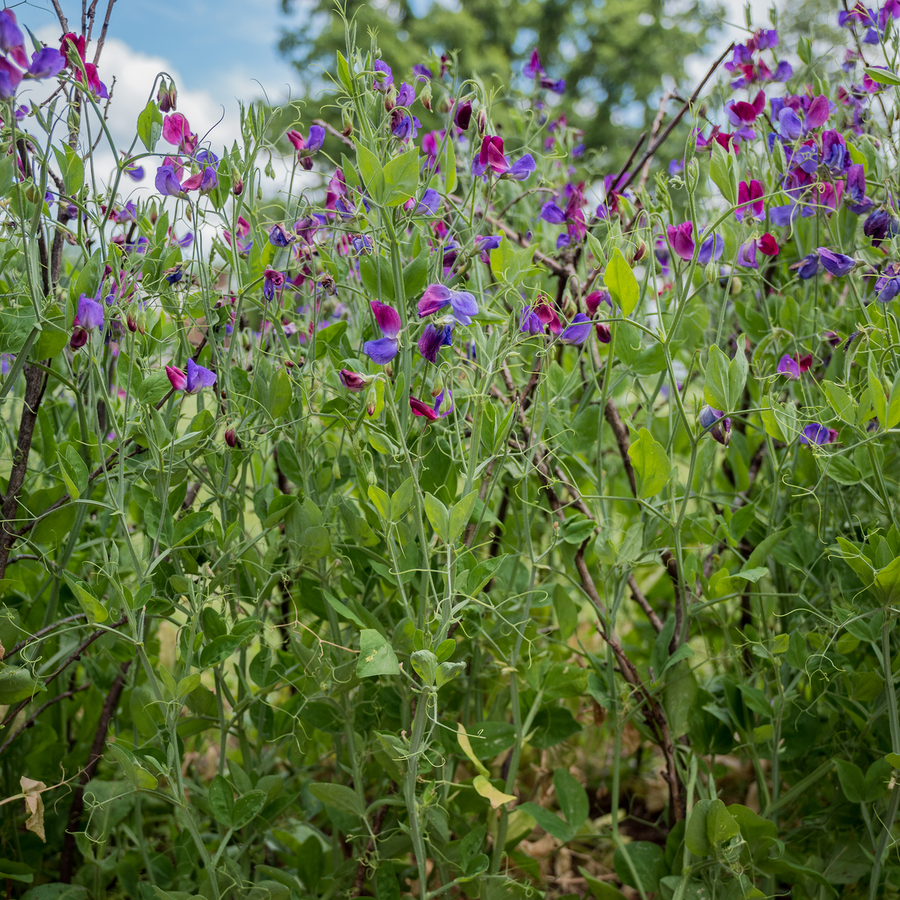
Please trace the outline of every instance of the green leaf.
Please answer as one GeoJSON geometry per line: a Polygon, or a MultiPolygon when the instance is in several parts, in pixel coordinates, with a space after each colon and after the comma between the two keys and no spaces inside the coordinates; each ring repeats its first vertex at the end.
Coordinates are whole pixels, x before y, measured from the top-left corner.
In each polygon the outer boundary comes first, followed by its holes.
{"type": "Polygon", "coordinates": [[[554,771],[553,780],[557,798],[566,820],[573,832],[577,832],[589,817],[589,802],[587,793],[581,783],[565,769],[558,768],[554,771]]]}
{"type": "Polygon", "coordinates": [[[152,153],[162,133],[163,117],[155,101],[150,100],[144,110],[139,114],[137,122],[137,134],[147,150],[152,153]]]}
{"type": "Polygon", "coordinates": [[[22,667],[6,666],[0,669],[0,705],[11,705],[32,697],[36,694],[47,690],[43,682],[34,678],[29,669],[22,667]]]}
{"type": "Polygon", "coordinates": [[[221,774],[217,774],[210,783],[208,790],[208,801],[213,817],[221,824],[230,827],[232,822],[232,815],[234,807],[233,791],[231,786],[221,774]]]}
{"type": "Polygon", "coordinates": [[[73,445],[69,445],[66,449],[65,455],[58,456],[60,472],[69,494],[73,499],[77,499],[87,492],[89,484],[89,474],[86,464],[73,445]]]}
{"type": "Polygon", "coordinates": [[[822,387],[830,406],[842,421],[853,426],[856,422],[857,414],[856,409],[857,405],[851,396],[845,389],[830,381],[823,381],[822,387]]]}
{"type": "Polygon", "coordinates": [[[365,818],[365,807],[363,802],[353,790],[343,785],[328,783],[313,783],[309,789],[310,793],[325,805],[335,810],[357,816],[361,818],[365,818]]]}
{"type": "Polygon", "coordinates": [[[450,543],[449,532],[450,534],[450,520],[449,513],[445,505],[436,497],[432,494],[426,492],[424,500],[424,504],[426,515],[434,530],[442,540],[446,544],[450,543]]]}
{"type": "Polygon", "coordinates": [[[872,80],[880,84],[892,86],[900,86],[900,76],[887,68],[875,66],[865,66],[864,71],[872,80]]]}
{"type": "Polygon", "coordinates": [[[390,501],[390,517],[392,521],[397,522],[401,519],[412,505],[415,495],[415,484],[413,478],[411,477],[405,480],[393,494],[390,501]]]}
{"type": "Polygon", "coordinates": [[[414,670],[426,685],[433,685],[436,679],[438,662],[434,653],[428,650],[419,650],[412,653],[410,659],[411,664],[414,670]]]}
{"type": "Polygon", "coordinates": [[[337,70],[339,79],[346,90],[352,95],[354,86],[353,80],[347,60],[339,50],[337,53],[337,70]]]}
{"type": "Polygon", "coordinates": [[[627,844],[627,847],[618,847],[615,852],[613,861],[616,873],[622,883],[634,888],[638,887],[635,875],[639,878],[644,891],[649,892],[654,892],[658,890],[660,876],[664,873],[664,849],[658,845],[645,841],[638,841],[627,844]],[[634,875],[626,858],[626,854],[635,870],[634,875]]]}
{"type": "Polygon", "coordinates": [[[245,795],[238,799],[233,808],[231,826],[236,829],[242,827],[258,814],[265,804],[267,796],[265,792],[259,791],[254,791],[245,795]]]}
{"type": "Polygon", "coordinates": [[[174,533],[173,546],[177,547],[186,542],[194,535],[212,521],[214,515],[209,511],[202,512],[190,513],[178,521],[175,526],[174,533]]]}
{"type": "Polygon", "coordinates": [[[385,192],[383,202],[385,206],[398,206],[415,196],[418,183],[419,167],[419,152],[417,148],[406,152],[388,162],[383,169],[384,187],[385,192]]]}
{"type": "Polygon", "coordinates": [[[712,801],[707,814],[707,835],[710,843],[715,846],[730,840],[741,832],[737,821],[731,814],[722,800],[717,799],[712,801]]]}
{"type": "Polygon", "coordinates": [[[706,370],[706,378],[704,386],[704,396],[707,403],[717,410],[724,412],[730,411],[728,391],[728,371],[729,361],[727,357],[718,346],[713,345],[710,349],[706,370]]]}
{"type": "Polygon", "coordinates": [[[101,602],[95,597],[87,584],[72,577],[67,571],[63,573],[65,580],[92,624],[99,624],[105,622],[108,617],[108,612],[101,602]]]}
{"type": "Polygon", "coordinates": [[[616,246],[604,273],[604,282],[615,305],[621,309],[623,316],[628,317],[637,305],[640,294],[640,287],[633,271],[625,259],[620,249],[616,246]]]}
{"type": "Polygon", "coordinates": [[[462,535],[468,523],[473,511],[478,494],[477,490],[471,492],[453,506],[449,516],[448,543],[452,543],[458,540],[462,535]]]}
{"type": "Polygon", "coordinates": [[[448,139],[444,140],[444,144],[440,158],[440,170],[444,177],[445,182],[444,187],[445,194],[451,194],[455,189],[457,180],[454,141],[450,139],[448,134],[448,139]]]}
{"type": "Polygon", "coordinates": [[[89,892],[84,886],[75,884],[53,883],[47,883],[31,889],[22,895],[21,900],[89,900],[89,892]]]}
{"type": "Polygon", "coordinates": [[[241,635],[227,634],[215,638],[204,647],[199,658],[199,667],[203,669],[213,667],[220,664],[237,651],[245,640],[241,635]]]}
{"type": "MultiPolygon", "coordinates": [[[[602,881],[592,875],[584,867],[579,867],[579,871],[583,877],[595,900],[625,900],[625,896],[608,882],[602,881]]],[[[576,895],[567,895],[571,897],[576,895]]]]}
{"type": "Polygon", "coordinates": [[[708,837],[707,820],[710,807],[713,801],[708,799],[701,799],[694,805],[687,822],[685,833],[685,844],[693,855],[702,858],[710,855],[712,851],[712,846],[708,837]]]}
{"type": "Polygon", "coordinates": [[[379,203],[385,189],[384,177],[379,159],[362,144],[357,144],[357,163],[364,183],[374,200],[379,203]]]}
{"type": "Polygon", "coordinates": [[[516,807],[517,811],[523,812],[530,816],[546,832],[564,843],[568,842],[574,837],[575,831],[553,812],[533,802],[527,802],[516,807]]]}
{"type": "Polygon", "coordinates": [[[478,775],[473,780],[473,786],[478,794],[488,800],[493,808],[496,809],[516,799],[514,795],[507,794],[495,787],[488,778],[482,775],[478,775]]]}
{"type": "Polygon", "coordinates": [[[641,428],[637,440],[630,445],[628,452],[635,473],[638,497],[646,499],[659,493],[667,485],[671,471],[669,459],[662,445],[657,442],[646,428],[641,428]]]}
{"type": "Polygon", "coordinates": [[[77,195],[84,183],[84,163],[76,151],[67,144],[60,147],[54,147],[54,152],[67,195],[73,197],[77,195]]]}
{"type": "Polygon", "coordinates": [[[733,206],[737,204],[737,186],[735,177],[734,154],[731,150],[726,150],[717,142],[713,142],[709,171],[710,177],[728,203],[733,206]]]}
{"type": "Polygon", "coordinates": [[[373,629],[363,629],[360,633],[360,652],[357,664],[356,673],[358,677],[370,677],[382,675],[395,675],[400,674],[399,662],[395,653],[387,639],[379,632],[373,629]]]}
{"type": "Polygon", "coordinates": [[[386,521],[391,521],[391,499],[386,492],[376,485],[369,485],[367,492],[369,498],[372,502],[382,518],[386,521]]]}

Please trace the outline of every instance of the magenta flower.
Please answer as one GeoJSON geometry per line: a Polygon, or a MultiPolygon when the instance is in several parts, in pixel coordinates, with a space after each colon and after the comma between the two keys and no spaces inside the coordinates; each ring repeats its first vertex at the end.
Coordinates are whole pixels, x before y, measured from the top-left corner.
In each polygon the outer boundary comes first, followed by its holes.
{"type": "Polygon", "coordinates": [[[523,73],[526,78],[533,79],[542,77],[545,73],[545,71],[541,64],[538,48],[533,48],[531,52],[529,61],[523,68],[523,73]]]}
{"type": "Polygon", "coordinates": [[[285,274],[271,269],[266,269],[264,273],[263,286],[263,294],[266,301],[270,301],[275,297],[276,292],[280,291],[285,282],[285,274]]]}
{"type": "Polygon", "coordinates": [[[191,176],[183,182],[182,187],[184,191],[198,190],[202,194],[207,194],[214,190],[218,183],[216,170],[212,166],[208,166],[191,176]]]}
{"type": "Polygon", "coordinates": [[[463,131],[467,130],[470,124],[472,113],[472,102],[467,100],[456,105],[454,112],[454,124],[463,131]]]}
{"type": "Polygon", "coordinates": [[[411,396],[409,402],[414,415],[424,417],[429,420],[429,423],[445,417],[451,413],[453,409],[452,393],[446,389],[440,392],[435,400],[434,404],[430,407],[425,403],[411,396]],[[446,394],[449,398],[449,407],[442,412],[439,412],[444,400],[446,394]]]}
{"type": "MultiPolygon", "coordinates": [[[[693,224],[690,220],[679,225],[667,227],[667,236],[674,252],[682,259],[688,262],[692,260],[695,247],[695,242],[693,236],[693,224]]],[[[702,265],[707,265],[710,261],[719,259],[724,251],[724,242],[720,235],[714,234],[706,238],[699,247],[698,262],[702,265]]]]}
{"type": "Polygon", "coordinates": [[[397,338],[401,327],[400,315],[391,307],[377,300],[373,300],[369,303],[378,325],[382,332],[383,337],[377,340],[364,342],[363,352],[378,365],[386,365],[395,357],[399,349],[399,342],[397,338]]]}
{"type": "Polygon", "coordinates": [[[304,139],[301,133],[295,130],[287,131],[286,136],[297,152],[296,156],[302,167],[307,170],[311,169],[313,164],[311,157],[323,146],[325,131],[322,126],[314,125],[309,128],[308,138],[304,139]]]}
{"type": "Polygon", "coordinates": [[[191,155],[196,148],[198,139],[197,135],[191,133],[188,120],[180,113],[175,113],[165,116],[163,123],[162,136],[169,143],[177,146],[179,151],[191,155]]]}
{"type": "Polygon", "coordinates": [[[418,315],[422,317],[433,314],[450,305],[457,322],[462,325],[470,325],[472,321],[471,317],[478,314],[479,310],[476,300],[471,293],[462,291],[453,291],[443,285],[437,284],[431,284],[425,291],[418,304],[418,315]]]}
{"type": "Polygon", "coordinates": [[[183,391],[188,394],[197,394],[205,387],[212,387],[217,379],[216,374],[202,366],[195,363],[193,359],[188,359],[186,373],[176,367],[166,366],[166,373],[174,390],[183,391]]]}
{"type": "Polygon", "coordinates": [[[473,160],[472,171],[474,176],[485,177],[488,169],[499,177],[504,177],[516,180],[525,180],[535,171],[536,167],[533,157],[528,153],[511,165],[504,154],[502,137],[485,135],[478,156],[473,160]]]}
{"type": "Polygon", "coordinates": [[[339,377],[345,388],[353,392],[360,392],[364,391],[372,380],[373,376],[369,376],[346,369],[342,369],[339,373],[339,377]]]}
{"type": "Polygon", "coordinates": [[[776,372],[785,375],[791,379],[800,379],[800,367],[798,361],[793,357],[784,354],[780,360],[776,372]]]}
{"type": "Polygon", "coordinates": [[[740,101],[728,101],[725,107],[726,113],[733,126],[749,126],[753,124],[765,108],[765,92],[760,90],[752,102],[740,101]]]}
{"type": "Polygon", "coordinates": [[[746,214],[760,220],[764,218],[763,190],[759,181],[754,179],[749,184],[743,181],[739,183],[738,194],[738,207],[735,211],[735,216],[741,222],[746,214]]]}

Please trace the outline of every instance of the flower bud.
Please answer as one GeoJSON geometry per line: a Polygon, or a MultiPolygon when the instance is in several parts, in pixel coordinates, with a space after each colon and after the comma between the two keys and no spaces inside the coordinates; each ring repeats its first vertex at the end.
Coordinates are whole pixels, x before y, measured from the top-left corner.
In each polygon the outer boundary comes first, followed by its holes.
{"type": "Polygon", "coordinates": [[[234,428],[230,428],[225,431],[224,436],[225,441],[228,446],[233,449],[241,449],[242,445],[239,439],[238,439],[234,428]]]}
{"type": "Polygon", "coordinates": [[[366,475],[366,480],[368,485],[377,485],[377,477],[374,472],[370,470],[366,475]]]}
{"type": "Polygon", "coordinates": [[[342,132],[343,136],[348,137],[352,135],[353,131],[353,123],[351,114],[348,110],[344,109],[342,113],[342,132]]]}
{"type": "Polygon", "coordinates": [[[366,396],[366,411],[369,416],[373,416],[377,406],[377,392],[375,383],[373,382],[369,387],[366,396]]]}
{"type": "Polygon", "coordinates": [[[335,481],[339,480],[341,476],[341,472],[339,463],[336,458],[333,463],[332,470],[332,477],[335,481]]]}
{"type": "Polygon", "coordinates": [[[240,196],[243,192],[243,183],[240,172],[235,165],[231,167],[232,191],[234,196],[240,196]]]}
{"type": "Polygon", "coordinates": [[[704,272],[705,279],[710,286],[715,283],[718,277],[718,264],[714,261],[710,261],[705,267],[704,272]]]}
{"type": "Polygon", "coordinates": [[[432,112],[432,91],[430,82],[428,82],[421,91],[419,98],[423,106],[427,111],[432,112]]]}
{"type": "Polygon", "coordinates": [[[487,117],[486,110],[480,109],[477,114],[476,119],[476,123],[480,134],[484,134],[486,129],[487,121],[487,117]]]}

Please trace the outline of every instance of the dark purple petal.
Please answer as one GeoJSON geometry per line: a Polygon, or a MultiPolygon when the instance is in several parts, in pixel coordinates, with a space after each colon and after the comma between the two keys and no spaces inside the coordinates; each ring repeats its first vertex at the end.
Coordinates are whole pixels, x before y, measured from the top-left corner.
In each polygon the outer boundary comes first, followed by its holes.
{"type": "Polygon", "coordinates": [[[443,285],[437,284],[431,284],[426,289],[422,297],[418,303],[418,315],[422,317],[435,313],[447,306],[451,301],[451,291],[443,285]]]}
{"type": "Polygon", "coordinates": [[[852,257],[839,253],[835,253],[829,249],[820,247],[817,251],[822,264],[828,273],[836,277],[841,277],[849,273],[856,266],[856,260],[852,257]]]}
{"type": "Polygon", "coordinates": [[[559,338],[560,341],[567,344],[582,344],[589,335],[592,327],[590,319],[582,313],[577,313],[573,319],[571,324],[565,328],[559,338]]]}
{"type": "Polygon", "coordinates": [[[542,206],[540,216],[543,220],[553,224],[564,224],[566,220],[565,212],[553,201],[549,201],[542,206]]]}

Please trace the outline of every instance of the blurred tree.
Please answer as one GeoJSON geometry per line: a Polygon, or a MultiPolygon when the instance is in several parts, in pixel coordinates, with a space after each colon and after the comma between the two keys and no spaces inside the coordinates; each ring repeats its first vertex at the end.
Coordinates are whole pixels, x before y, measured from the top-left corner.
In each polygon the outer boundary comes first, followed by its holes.
{"type": "MultiPolygon", "coordinates": [[[[566,90],[558,105],[572,123],[584,129],[587,148],[608,148],[613,163],[624,158],[638,133],[652,122],[664,82],[683,77],[685,58],[707,46],[709,33],[722,14],[703,0],[523,0],[374,0],[346,0],[347,16],[355,19],[360,38],[370,30],[377,32],[384,59],[393,68],[396,81],[411,80],[411,66],[427,61],[431,53],[459,52],[460,71],[478,75],[489,90],[496,89],[501,98],[509,84],[522,83],[522,67],[536,45],[549,76],[566,80],[566,90]]],[[[335,51],[345,49],[344,28],[331,0],[312,0],[312,7],[303,7],[310,17],[303,28],[283,30],[279,50],[297,67],[309,95],[322,70],[334,71],[335,51]]],[[[291,13],[296,0],[282,0],[283,12],[291,13]]]]}

